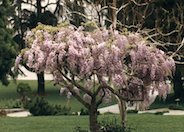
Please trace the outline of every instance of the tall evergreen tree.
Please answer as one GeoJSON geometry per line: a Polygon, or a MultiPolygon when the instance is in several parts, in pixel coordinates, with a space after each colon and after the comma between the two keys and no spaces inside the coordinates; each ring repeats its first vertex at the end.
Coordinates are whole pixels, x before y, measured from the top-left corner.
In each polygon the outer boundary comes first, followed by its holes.
{"type": "Polygon", "coordinates": [[[8,19],[11,12],[12,11],[10,5],[8,4],[10,4],[8,0],[0,0],[0,80],[4,85],[8,85],[8,75],[13,75],[11,71],[11,67],[14,65],[14,61],[16,56],[15,44],[12,38],[12,31],[9,27],[9,24],[8,19]]]}

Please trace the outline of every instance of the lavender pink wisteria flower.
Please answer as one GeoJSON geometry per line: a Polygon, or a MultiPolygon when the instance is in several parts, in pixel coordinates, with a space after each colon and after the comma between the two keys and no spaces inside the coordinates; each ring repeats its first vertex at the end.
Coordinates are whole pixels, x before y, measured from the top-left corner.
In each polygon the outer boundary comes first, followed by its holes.
{"type": "Polygon", "coordinates": [[[98,28],[90,32],[84,31],[81,27],[77,29],[71,25],[63,27],[52,27],[43,25],[39,25],[38,27],[28,32],[26,39],[27,44],[29,47],[18,56],[16,62],[16,67],[24,60],[29,67],[34,69],[37,72],[46,71],[52,73],[56,83],[68,89],[71,94],[77,98],[80,102],[90,110],[92,106],[98,107],[98,106],[103,100],[108,101],[113,94],[117,95],[122,99],[129,100],[127,93],[123,94],[118,94],[118,90],[129,91],[134,98],[140,98],[140,96],[144,96],[144,102],[148,99],[147,97],[151,86],[153,90],[157,90],[160,96],[165,98],[169,91],[169,87],[166,81],[168,76],[172,76],[175,68],[174,60],[159,49],[150,45],[151,42],[147,41],[139,33],[122,33],[118,31],[107,30],[98,28]],[[84,92],[84,97],[80,97],[80,95],[75,92],[77,88],[84,92]],[[140,85],[143,89],[143,91],[139,90],[140,85]]]}
{"type": "MultiPolygon", "coordinates": [[[[127,82],[132,79],[132,77],[140,79],[146,87],[155,85],[155,89],[159,90],[161,96],[165,97],[167,93],[168,89],[165,82],[168,76],[172,76],[172,71],[173,73],[175,67],[174,60],[168,56],[162,51],[154,47],[150,46],[148,41],[143,38],[140,34],[134,33],[129,33],[124,36],[121,32],[102,29],[97,29],[92,32],[86,32],[82,30],[84,28],[76,29],[72,26],[62,27],[55,27],[55,30],[49,30],[49,28],[52,29],[52,27],[41,25],[35,29],[28,32],[26,37],[26,41],[29,46],[29,48],[22,53],[17,57],[16,64],[17,65],[22,61],[20,60],[25,60],[27,64],[30,68],[33,68],[36,72],[40,72],[45,70],[49,72],[54,75],[54,78],[57,83],[63,83],[62,80],[68,81],[63,74],[67,71],[66,77],[71,80],[73,79],[78,81],[81,80],[85,81],[85,83],[91,82],[92,78],[94,82],[93,85],[90,89],[92,92],[94,88],[99,85],[106,85],[110,86],[115,90],[123,88],[130,89],[127,82]]],[[[132,92],[136,91],[136,85],[134,89],[131,88],[132,92]]]]}

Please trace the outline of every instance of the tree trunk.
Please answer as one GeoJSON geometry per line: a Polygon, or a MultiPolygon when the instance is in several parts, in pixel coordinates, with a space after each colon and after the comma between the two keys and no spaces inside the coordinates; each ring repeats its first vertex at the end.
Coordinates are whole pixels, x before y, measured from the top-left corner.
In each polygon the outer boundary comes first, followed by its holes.
{"type": "Polygon", "coordinates": [[[120,113],[120,115],[122,127],[123,128],[125,129],[126,127],[126,102],[124,100],[120,100],[118,97],[118,102],[120,113]]]}
{"type": "Polygon", "coordinates": [[[89,109],[89,113],[90,127],[90,132],[99,132],[99,126],[97,120],[98,112],[97,111],[97,107],[95,106],[96,105],[91,103],[91,105],[89,109]]]}
{"type": "Polygon", "coordinates": [[[116,13],[116,3],[117,1],[116,0],[112,0],[112,8],[113,6],[112,13],[112,28],[115,29],[116,29],[117,16],[116,13]]]}
{"type": "Polygon", "coordinates": [[[37,74],[37,78],[38,78],[37,82],[38,82],[37,94],[40,96],[46,95],[45,94],[45,83],[44,76],[44,72],[40,72],[42,73],[37,74]]]}
{"type": "Polygon", "coordinates": [[[40,15],[42,11],[41,0],[37,0],[36,2],[37,8],[37,15],[39,16],[40,15]]]}
{"type": "Polygon", "coordinates": [[[174,88],[173,86],[174,92],[174,97],[176,98],[178,98],[182,99],[183,94],[183,90],[182,86],[183,88],[182,84],[182,80],[181,67],[180,65],[176,65],[176,68],[175,75],[173,79],[174,88]]]}

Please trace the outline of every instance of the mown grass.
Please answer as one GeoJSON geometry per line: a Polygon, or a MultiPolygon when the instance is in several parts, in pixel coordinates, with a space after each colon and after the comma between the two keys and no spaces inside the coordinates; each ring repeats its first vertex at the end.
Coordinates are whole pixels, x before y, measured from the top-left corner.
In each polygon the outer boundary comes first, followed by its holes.
{"type": "MultiPolygon", "coordinates": [[[[34,98],[36,97],[37,85],[37,81],[33,80],[19,80],[15,83],[12,81],[9,82],[11,83],[7,86],[4,86],[0,84],[0,108],[9,108],[13,105],[15,105],[17,99],[19,99],[19,95],[17,94],[16,89],[17,85],[21,82],[28,83],[30,86],[32,90],[32,96],[30,97],[34,98]]],[[[82,105],[77,101],[73,97],[69,102],[66,96],[61,96],[59,93],[59,89],[61,89],[57,86],[54,86],[53,83],[54,82],[48,81],[45,82],[46,95],[44,97],[48,102],[54,105],[54,104],[58,104],[62,106],[66,106],[67,105],[71,107],[72,107],[72,111],[77,111],[81,109],[82,105]]]]}
{"type": "MultiPolygon", "coordinates": [[[[50,131],[57,132],[76,132],[75,128],[79,126],[83,129],[87,130],[89,127],[88,116],[41,116],[39,117],[33,117],[19,118],[1,117],[0,120],[1,124],[0,126],[0,130],[3,132],[52,132],[50,131]]],[[[144,114],[140,115],[136,114],[128,114],[128,121],[127,126],[131,128],[132,132],[183,132],[184,130],[183,121],[184,123],[184,116],[164,116],[160,115],[144,114]]],[[[110,121],[115,119],[113,118],[117,118],[117,123],[120,123],[119,115],[100,115],[99,117],[99,121],[106,120],[110,121]]]]}
{"type": "Polygon", "coordinates": [[[80,117],[80,118],[76,116],[49,116],[47,117],[43,116],[41,117],[37,117],[19,118],[12,118],[6,117],[0,118],[1,125],[0,126],[0,130],[3,132],[42,132],[72,132],[76,130],[74,129],[76,126],[80,126],[84,128],[84,129],[88,129],[87,117],[80,117]]]}
{"type": "Polygon", "coordinates": [[[183,121],[184,123],[184,116],[168,116],[156,115],[148,114],[144,114],[142,115],[129,115],[128,118],[128,123],[130,126],[131,127],[135,129],[134,131],[137,132],[183,132],[184,130],[183,121]]]}
{"type": "MultiPolygon", "coordinates": [[[[49,131],[58,132],[75,132],[75,127],[79,126],[83,129],[88,129],[89,127],[88,116],[39,116],[37,117],[16,118],[4,117],[0,117],[0,131],[5,132],[38,132],[51,132],[49,131]]],[[[184,123],[184,116],[167,116],[147,114],[140,114],[142,115],[134,114],[128,114],[127,123],[128,127],[132,128],[131,130],[134,132],[183,132],[184,130],[183,121],[184,123]]],[[[0,85],[0,108],[4,108],[13,106],[11,105],[16,102],[15,100],[19,98],[18,93],[17,95],[16,88],[18,83],[22,82],[30,84],[32,91],[33,89],[32,95],[33,99],[36,95],[37,85],[37,81],[17,81],[17,84],[16,84],[11,81],[10,85],[7,87],[0,85]]],[[[59,104],[66,107],[68,101],[66,97],[59,95],[59,87],[53,85],[52,81],[46,81],[46,94],[45,99],[47,100],[52,104],[59,104]]],[[[72,107],[72,111],[79,111],[83,107],[76,99],[72,98],[71,99],[68,105],[72,107]]],[[[99,115],[99,121],[105,120],[110,121],[116,118],[118,122],[116,123],[120,123],[119,115],[99,115]]],[[[169,103],[174,103],[168,101],[164,102],[157,99],[155,103],[150,107],[154,108],[163,107],[167,107],[169,103]]]]}

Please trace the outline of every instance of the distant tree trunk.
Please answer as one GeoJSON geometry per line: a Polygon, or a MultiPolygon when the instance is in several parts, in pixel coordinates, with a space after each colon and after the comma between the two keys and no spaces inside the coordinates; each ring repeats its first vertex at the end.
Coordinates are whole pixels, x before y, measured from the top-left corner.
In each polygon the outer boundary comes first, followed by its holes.
{"type": "Polygon", "coordinates": [[[173,87],[174,91],[174,97],[176,98],[180,98],[180,99],[184,98],[183,95],[183,93],[184,89],[183,91],[182,81],[182,77],[181,70],[179,65],[176,65],[176,68],[175,75],[173,79],[174,89],[173,87]]]}
{"type": "Polygon", "coordinates": [[[40,72],[42,73],[37,74],[37,78],[39,78],[37,80],[38,84],[37,93],[40,97],[41,96],[45,95],[45,83],[44,76],[44,72],[40,72]]]}
{"type": "MultiPolygon", "coordinates": [[[[44,72],[40,72],[42,73],[37,74],[37,78],[38,78],[37,82],[38,82],[37,94],[40,96],[46,95],[45,94],[45,83],[44,76],[44,72]]],[[[42,9],[41,0],[36,0],[37,10],[37,18],[38,22],[40,22],[40,18],[42,11],[42,9]]]]}
{"type": "Polygon", "coordinates": [[[112,3],[112,8],[113,6],[112,13],[112,28],[115,29],[116,29],[117,16],[116,13],[116,5],[117,1],[115,0],[113,0],[112,3]]]}
{"type": "Polygon", "coordinates": [[[88,109],[89,111],[89,116],[90,120],[89,118],[90,122],[90,132],[99,132],[99,126],[97,121],[98,111],[97,113],[97,108],[95,100],[92,99],[90,108],[88,109]]]}
{"type": "Polygon", "coordinates": [[[41,0],[37,0],[36,2],[37,8],[37,13],[38,21],[42,12],[41,0]]]}

